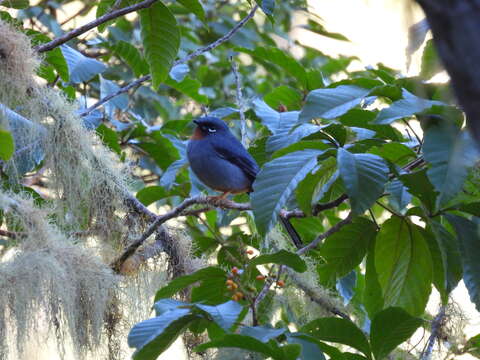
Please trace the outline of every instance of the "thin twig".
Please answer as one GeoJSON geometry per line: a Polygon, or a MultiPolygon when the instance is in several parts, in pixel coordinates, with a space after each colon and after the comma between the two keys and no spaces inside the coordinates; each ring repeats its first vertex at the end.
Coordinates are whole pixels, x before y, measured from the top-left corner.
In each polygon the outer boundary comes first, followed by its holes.
{"type": "Polygon", "coordinates": [[[18,233],[0,229],[0,236],[8,237],[8,238],[12,239],[16,239],[19,235],[18,233]]]}
{"type": "Polygon", "coordinates": [[[146,0],[137,4],[129,6],[116,10],[110,12],[92,21],[69,32],[47,43],[39,45],[33,48],[40,53],[49,51],[57,47],[82,34],[102,24],[114,19],[135,11],[142,9],[147,8],[158,0],[146,0]]]}
{"type": "Polygon", "coordinates": [[[312,213],[314,214],[312,215],[317,215],[322,211],[330,209],[338,206],[345,201],[349,197],[345,194],[343,194],[336,199],[330,202],[322,204],[316,204],[313,209],[312,213]]]}
{"type": "Polygon", "coordinates": [[[246,121],[244,111],[244,105],[242,93],[241,81],[240,76],[238,72],[238,66],[231,55],[230,59],[232,71],[235,79],[236,87],[236,101],[239,112],[241,123],[241,141],[244,146],[246,146],[246,121]]]}
{"type": "Polygon", "coordinates": [[[352,221],[353,217],[352,212],[350,212],[347,217],[339,222],[333,226],[327,231],[321,234],[314,240],[310,243],[296,252],[299,255],[305,254],[307,252],[317,247],[321,241],[330,236],[334,233],[340,230],[344,225],[348,224],[352,221]]]}
{"type": "MultiPolygon", "coordinates": [[[[254,6],[247,16],[240,21],[227,33],[212,43],[204,47],[200,48],[196,50],[184,57],[174,62],[173,66],[180,64],[185,63],[202,54],[211,50],[212,50],[227,41],[231,39],[235,33],[241,29],[254,15],[258,8],[258,6],[254,6]]],[[[121,88],[114,93],[110,94],[99,100],[99,101],[83,111],[79,116],[85,116],[92,112],[92,111],[105,103],[115,97],[127,92],[131,89],[136,87],[142,84],[142,83],[151,79],[151,75],[146,75],[142,77],[121,88]]]]}

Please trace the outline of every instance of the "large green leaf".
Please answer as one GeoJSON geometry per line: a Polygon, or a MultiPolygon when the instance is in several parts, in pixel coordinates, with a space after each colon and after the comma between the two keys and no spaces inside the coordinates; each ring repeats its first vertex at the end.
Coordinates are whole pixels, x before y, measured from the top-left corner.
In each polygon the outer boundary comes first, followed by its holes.
{"type": "Polygon", "coordinates": [[[192,274],[178,277],[171,281],[164,287],[158,290],[155,296],[155,302],[163,298],[167,298],[171,297],[181,290],[194,283],[198,281],[203,281],[208,280],[214,278],[219,278],[226,279],[226,275],[225,271],[219,268],[215,267],[208,267],[199,270],[192,274]]]}
{"type": "Polygon", "coordinates": [[[298,360],[324,360],[326,359],[322,351],[317,342],[310,337],[306,335],[302,336],[297,336],[290,334],[286,336],[288,343],[301,345],[302,349],[300,356],[298,360]]]}
{"type": "Polygon", "coordinates": [[[180,3],[192,12],[202,20],[202,21],[205,20],[205,12],[201,3],[199,0],[178,0],[179,4],[180,3]]]}
{"type": "Polygon", "coordinates": [[[454,128],[449,126],[432,125],[426,130],[423,148],[424,157],[431,165],[427,172],[429,179],[439,193],[436,203],[440,206],[452,199],[462,188],[468,172],[469,167],[473,166],[478,157],[474,142],[467,131],[458,131],[454,128]]]}
{"type": "Polygon", "coordinates": [[[145,55],[146,60],[150,67],[154,88],[157,89],[167,77],[171,67],[177,55],[180,44],[180,32],[175,18],[168,8],[158,0],[155,4],[148,8],[140,11],[140,16],[141,32],[145,55]]]}
{"type": "Polygon", "coordinates": [[[375,257],[375,265],[378,278],[384,294],[385,306],[398,306],[403,308],[411,314],[415,316],[423,313],[431,291],[431,285],[433,278],[433,269],[431,255],[422,233],[422,229],[405,219],[394,216],[383,223],[376,240],[375,257]]]}
{"type": "Polygon", "coordinates": [[[419,198],[429,211],[433,213],[435,208],[436,199],[438,194],[434,189],[432,185],[427,176],[425,169],[418,171],[413,173],[405,174],[399,176],[400,181],[408,188],[408,192],[413,195],[419,198]]]}
{"type": "Polygon", "coordinates": [[[324,284],[328,285],[335,284],[336,279],[343,277],[353,270],[363,259],[367,251],[369,244],[376,234],[376,228],[374,223],[364,218],[358,217],[352,223],[345,226],[339,231],[328,237],[322,245],[319,251],[320,256],[325,260],[325,264],[320,264],[318,267],[320,281],[324,284]]]}
{"type": "Polygon", "coordinates": [[[376,315],[371,324],[370,335],[372,351],[376,359],[379,360],[385,357],[399,345],[411,337],[418,327],[422,325],[423,320],[412,316],[402,309],[397,307],[389,307],[376,315]]]}
{"type": "Polygon", "coordinates": [[[91,79],[95,76],[103,72],[107,69],[107,66],[101,62],[94,59],[89,58],[85,56],[76,50],[66,45],[62,45],[61,49],[67,63],[69,71],[69,77],[71,82],[76,84],[89,81],[91,79]]]}
{"type": "Polygon", "coordinates": [[[428,224],[432,236],[428,236],[429,231],[426,231],[426,237],[432,256],[434,263],[434,283],[442,298],[442,301],[446,304],[448,301],[448,296],[462,278],[462,266],[459,245],[454,237],[441,223],[431,218],[428,224]]]}
{"type": "Polygon", "coordinates": [[[210,101],[207,96],[199,93],[200,87],[201,89],[201,84],[198,80],[190,78],[188,75],[182,81],[178,82],[170,78],[165,79],[165,84],[182,93],[190,97],[196,101],[202,104],[206,104],[210,101]]]}
{"type": "Polygon", "coordinates": [[[371,357],[371,352],[369,343],[363,332],[352,322],[346,319],[329,317],[330,318],[320,318],[312,321],[305,325],[301,330],[319,340],[320,340],[344,344],[352,347],[360,351],[370,359],[371,357]]]}
{"type": "Polygon", "coordinates": [[[480,244],[479,226],[478,223],[456,215],[446,215],[446,217],[455,229],[459,242],[463,267],[463,280],[468,290],[471,301],[475,304],[476,308],[480,311],[480,244]]]}
{"type": "Polygon", "coordinates": [[[192,314],[190,309],[178,309],[167,311],[160,316],[143,321],[135,325],[131,330],[128,336],[128,345],[137,349],[133,355],[133,359],[138,360],[154,360],[173,343],[176,339],[191,322],[198,317],[192,314]]]}
{"type": "Polygon", "coordinates": [[[227,331],[233,327],[243,309],[243,307],[237,302],[233,301],[229,301],[222,304],[212,306],[200,304],[196,304],[195,307],[209,314],[210,317],[221,327],[226,331],[227,331]]]}
{"type": "Polygon", "coordinates": [[[175,339],[186,325],[194,319],[190,309],[182,309],[174,306],[164,311],[161,315],[154,318],[143,321],[135,325],[131,330],[128,336],[128,345],[137,349],[134,355],[135,359],[156,359],[158,355],[166,349],[175,339]]]}
{"type": "Polygon", "coordinates": [[[299,183],[317,164],[317,156],[323,153],[323,151],[315,150],[306,150],[291,153],[266,163],[259,173],[253,185],[254,191],[251,196],[251,201],[258,231],[263,234],[267,233],[276,221],[279,212],[286,203],[288,199],[299,183]]]}
{"type": "Polygon", "coordinates": [[[373,319],[376,313],[383,309],[384,302],[382,290],[381,286],[378,279],[378,275],[375,268],[375,246],[376,238],[371,243],[368,252],[366,260],[365,271],[365,287],[363,295],[363,303],[370,319],[373,319]]]}
{"type": "Polygon", "coordinates": [[[337,160],[339,171],[344,184],[352,206],[352,211],[356,214],[361,214],[375,203],[375,202],[383,193],[388,177],[388,168],[383,159],[377,155],[369,154],[353,154],[342,148],[338,150],[337,160]]]}
{"type": "Polygon", "coordinates": [[[435,105],[446,105],[441,102],[428,100],[420,98],[403,89],[402,91],[403,99],[394,102],[387,108],[381,110],[375,120],[375,123],[380,124],[389,124],[399,119],[409,117],[422,112],[430,108],[435,105]]]}
{"type": "Polygon", "coordinates": [[[250,336],[235,334],[228,334],[221,338],[198,346],[193,350],[200,352],[210,348],[238,348],[258,353],[276,360],[295,360],[300,352],[300,348],[298,345],[298,352],[291,354],[288,350],[286,353],[286,346],[281,347],[275,342],[264,343],[256,338],[250,336]]]}
{"type": "Polygon", "coordinates": [[[15,148],[14,139],[11,133],[8,131],[0,128],[0,160],[7,161],[11,158],[14,152],[15,148]]]}
{"type": "Polygon", "coordinates": [[[270,340],[278,337],[286,332],[286,328],[281,328],[277,329],[260,326],[253,326],[255,327],[247,326],[243,326],[241,329],[241,335],[251,336],[259,340],[264,343],[266,343],[270,340]]]}
{"type": "Polygon", "coordinates": [[[277,109],[281,106],[285,106],[289,110],[298,110],[301,108],[302,96],[298,91],[290,87],[285,85],[280,86],[275,88],[269,93],[264,97],[265,102],[271,107],[275,109],[276,107],[277,109]]]}
{"type": "Polygon", "coordinates": [[[306,102],[300,114],[299,121],[306,122],[314,118],[333,119],[341,116],[348,112],[351,109],[359,105],[364,98],[371,90],[351,85],[342,85],[335,88],[318,89],[310,92],[306,98],[306,102]]]}
{"type": "Polygon", "coordinates": [[[112,47],[112,51],[124,61],[128,64],[128,65],[133,71],[136,77],[147,74],[149,70],[148,64],[142,56],[137,48],[131,44],[125,41],[120,40],[112,47]]]}
{"type": "Polygon", "coordinates": [[[149,186],[144,188],[137,192],[136,196],[139,201],[146,206],[147,206],[151,204],[168,196],[168,192],[166,191],[164,187],[156,186],[149,186]]]}
{"type": "Polygon", "coordinates": [[[249,265],[253,266],[257,265],[273,263],[287,266],[298,272],[303,272],[307,270],[306,262],[298,255],[285,250],[281,250],[275,253],[269,254],[261,255],[253,259],[249,263],[249,265]]]}
{"type": "Polygon", "coordinates": [[[306,71],[302,65],[292,56],[288,54],[280,49],[272,47],[257,47],[253,50],[245,48],[234,48],[238,51],[246,53],[250,55],[255,58],[259,59],[265,62],[273,63],[281,68],[289,75],[293,77],[298,81],[301,86],[305,88],[307,85],[307,76],[306,71]]]}

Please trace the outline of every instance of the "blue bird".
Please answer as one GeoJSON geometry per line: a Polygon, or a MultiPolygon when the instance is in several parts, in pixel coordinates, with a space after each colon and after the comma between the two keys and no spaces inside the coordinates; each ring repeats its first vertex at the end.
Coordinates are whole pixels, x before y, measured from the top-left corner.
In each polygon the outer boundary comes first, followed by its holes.
{"type": "Polygon", "coordinates": [[[197,126],[188,143],[187,150],[187,157],[192,170],[202,183],[214,190],[224,193],[219,197],[224,198],[229,194],[235,194],[252,191],[252,184],[255,179],[259,169],[257,164],[241,143],[230,131],[226,123],[219,118],[206,116],[193,120],[197,126]]]}

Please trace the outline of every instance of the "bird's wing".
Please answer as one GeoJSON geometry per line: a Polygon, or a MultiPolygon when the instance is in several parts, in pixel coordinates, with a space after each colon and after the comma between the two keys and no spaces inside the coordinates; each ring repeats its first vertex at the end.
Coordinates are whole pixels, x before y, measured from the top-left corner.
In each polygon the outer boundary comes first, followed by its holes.
{"type": "Polygon", "coordinates": [[[233,136],[224,137],[221,139],[216,139],[212,141],[212,145],[217,154],[221,157],[229,161],[239,167],[247,176],[253,182],[259,170],[259,168],[256,162],[239,141],[233,136]]]}

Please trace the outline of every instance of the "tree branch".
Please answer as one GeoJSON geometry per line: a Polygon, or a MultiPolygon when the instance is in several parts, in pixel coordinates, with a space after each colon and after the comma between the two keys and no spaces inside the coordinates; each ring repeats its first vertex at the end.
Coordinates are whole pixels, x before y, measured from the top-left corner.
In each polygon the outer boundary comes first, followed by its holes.
{"type": "Polygon", "coordinates": [[[142,9],[147,8],[158,0],[146,0],[137,4],[129,6],[116,10],[110,12],[92,21],[69,32],[47,43],[39,45],[33,48],[40,53],[49,51],[84,33],[102,24],[114,19],[135,11],[142,9]]]}
{"type": "Polygon", "coordinates": [[[350,212],[347,217],[339,222],[333,226],[327,231],[321,234],[313,241],[304,247],[298,250],[297,253],[298,255],[302,255],[311,250],[317,247],[321,241],[330,236],[334,233],[340,230],[344,225],[348,224],[352,221],[353,217],[352,212],[350,212]]]}
{"type": "MultiPolygon", "coordinates": [[[[247,16],[237,23],[229,32],[212,43],[204,47],[200,48],[196,50],[184,57],[174,62],[173,66],[183,63],[185,63],[196,57],[201,55],[206,52],[210,51],[227,41],[231,39],[235,33],[243,27],[254,15],[258,8],[258,6],[254,6],[247,16]]],[[[114,93],[108,95],[101,99],[96,103],[91,106],[80,113],[80,116],[86,116],[94,110],[108,101],[113,98],[127,92],[131,89],[138,86],[144,82],[151,79],[151,75],[147,75],[140,78],[121,88],[114,93]]]]}
{"type": "MultiPolygon", "coordinates": [[[[248,210],[252,208],[249,203],[236,203],[227,199],[220,199],[212,197],[201,196],[189,198],[185,200],[179,205],[163,215],[158,216],[154,214],[136,199],[130,196],[126,199],[127,204],[137,211],[147,216],[152,222],[147,229],[138,239],[134,241],[125,248],[121,255],[110,264],[111,268],[115,271],[118,272],[125,261],[156,231],[160,228],[162,224],[171,219],[182,215],[185,210],[191,206],[196,204],[211,205],[216,207],[240,210],[248,210]]],[[[166,231],[163,227],[160,231],[166,231]]]]}

